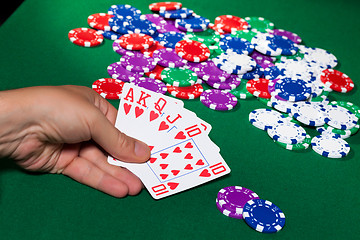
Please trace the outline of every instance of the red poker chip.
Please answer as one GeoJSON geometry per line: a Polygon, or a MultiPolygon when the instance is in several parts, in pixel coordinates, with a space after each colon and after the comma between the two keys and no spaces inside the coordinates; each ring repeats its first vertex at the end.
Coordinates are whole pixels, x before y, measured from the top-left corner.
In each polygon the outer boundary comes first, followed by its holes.
{"type": "Polygon", "coordinates": [[[182,7],[182,3],[178,2],[157,2],[149,5],[149,9],[152,11],[160,11],[175,10],[180,9],[182,7]]]}
{"type": "Polygon", "coordinates": [[[337,70],[331,69],[325,69],[327,70],[323,70],[320,76],[320,80],[325,84],[325,86],[329,87],[335,91],[345,93],[350,91],[354,88],[354,84],[352,80],[345,74],[337,70]]]}
{"type": "Polygon", "coordinates": [[[152,45],[147,49],[145,49],[141,50],[141,54],[142,53],[145,55],[152,57],[154,51],[160,49],[165,48],[165,47],[161,45],[158,41],[154,41],[154,44],[152,45]]]}
{"type": "Polygon", "coordinates": [[[200,96],[204,90],[201,84],[195,84],[191,86],[187,87],[176,87],[169,84],[167,84],[167,89],[170,94],[178,98],[185,99],[194,99],[200,97],[200,96]]]}
{"type": "Polygon", "coordinates": [[[161,75],[162,70],[166,67],[164,67],[159,65],[156,65],[154,69],[152,71],[145,73],[145,75],[153,79],[155,79],[162,80],[161,75]]]}
{"type": "Polygon", "coordinates": [[[100,32],[93,29],[85,28],[75,28],[77,29],[70,30],[68,34],[68,37],[70,41],[77,45],[85,47],[93,47],[101,44],[104,40],[103,36],[100,32]]]}
{"type": "Polygon", "coordinates": [[[88,17],[87,21],[90,27],[100,30],[109,31],[111,30],[111,27],[109,25],[108,20],[113,17],[115,16],[110,14],[104,13],[95,13],[97,14],[93,14],[88,17]]]}
{"type": "Polygon", "coordinates": [[[141,50],[148,49],[154,44],[154,40],[151,36],[141,33],[133,33],[129,34],[126,34],[122,36],[118,39],[120,46],[128,50],[141,50]]]}
{"type": "Polygon", "coordinates": [[[125,83],[121,81],[116,79],[110,78],[102,78],[97,80],[93,83],[92,88],[94,90],[98,93],[103,97],[107,99],[120,99],[120,95],[121,95],[124,84],[125,83]]]}
{"type": "Polygon", "coordinates": [[[216,17],[214,22],[215,26],[216,27],[221,29],[227,32],[231,32],[239,30],[245,30],[249,28],[249,26],[247,22],[243,19],[239,17],[231,15],[223,15],[216,17]]]}
{"type": "Polygon", "coordinates": [[[178,55],[182,58],[189,61],[194,62],[200,62],[204,61],[208,59],[210,55],[210,51],[206,45],[202,43],[192,40],[182,40],[178,42],[177,42],[175,46],[175,50],[178,55]]]}
{"type": "Polygon", "coordinates": [[[259,79],[255,79],[249,80],[246,84],[246,89],[252,94],[257,97],[262,98],[270,99],[271,97],[271,95],[268,90],[269,81],[268,79],[260,78],[259,79]]]}

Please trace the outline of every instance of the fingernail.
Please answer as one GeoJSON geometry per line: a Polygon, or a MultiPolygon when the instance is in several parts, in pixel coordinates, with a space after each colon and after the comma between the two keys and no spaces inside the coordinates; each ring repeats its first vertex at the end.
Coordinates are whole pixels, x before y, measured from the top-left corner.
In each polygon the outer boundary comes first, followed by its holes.
{"type": "Polygon", "coordinates": [[[149,156],[150,150],[148,145],[140,141],[135,141],[135,155],[139,157],[144,158],[149,156]]]}

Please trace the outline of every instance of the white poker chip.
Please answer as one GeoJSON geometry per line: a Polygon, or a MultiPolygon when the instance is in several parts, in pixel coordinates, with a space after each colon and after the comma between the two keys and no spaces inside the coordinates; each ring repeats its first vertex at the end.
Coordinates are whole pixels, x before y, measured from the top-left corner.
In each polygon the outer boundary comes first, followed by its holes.
{"type": "Polygon", "coordinates": [[[354,113],[343,107],[336,105],[326,105],[322,110],[324,111],[325,115],[325,123],[335,128],[343,130],[350,129],[356,126],[359,120],[354,113]]]}
{"type": "Polygon", "coordinates": [[[321,126],[325,124],[325,114],[323,110],[322,111],[323,105],[311,102],[301,102],[299,103],[294,103],[292,107],[291,108],[291,113],[295,119],[304,124],[310,126],[321,126]]]}
{"type": "Polygon", "coordinates": [[[245,54],[239,54],[234,52],[230,50],[225,51],[227,52],[221,54],[212,60],[215,64],[217,67],[226,72],[232,74],[236,74],[240,75],[253,70],[256,66],[256,61],[252,58],[249,56],[245,54]]]}
{"type": "Polygon", "coordinates": [[[274,50],[274,49],[269,46],[271,46],[271,42],[268,39],[268,38],[272,38],[274,36],[268,33],[260,33],[260,31],[257,35],[252,38],[251,43],[252,44],[254,45],[255,49],[256,50],[261,53],[268,56],[277,56],[281,55],[282,51],[281,47],[274,50]]]}
{"type": "Polygon", "coordinates": [[[345,139],[351,136],[351,133],[349,132],[344,133],[346,134],[337,134],[333,132],[332,131],[331,129],[323,127],[317,127],[316,129],[320,134],[327,135],[337,136],[343,139],[345,139]]]}
{"type": "Polygon", "coordinates": [[[307,48],[302,47],[300,50],[304,53],[304,59],[310,63],[312,65],[319,66],[323,68],[334,68],[337,64],[338,62],[336,57],[331,53],[323,49],[319,48],[311,48],[305,47],[307,48]]]}
{"type": "Polygon", "coordinates": [[[267,129],[268,135],[274,140],[282,143],[289,144],[295,144],[303,142],[307,134],[304,128],[294,123],[290,122],[284,122],[282,123],[278,123],[267,129]]]}
{"type": "Polygon", "coordinates": [[[349,144],[338,136],[329,134],[321,134],[323,135],[315,136],[311,141],[311,145],[313,150],[320,155],[330,158],[341,158],[347,156],[350,151],[350,147],[349,144]]]}
{"type": "Polygon", "coordinates": [[[274,110],[262,108],[263,109],[257,109],[250,112],[249,117],[249,122],[256,127],[262,130],[266,130],[276,124],[282,122],[287,121],[286,117],[284,116],[280,113],[274,110]]]}

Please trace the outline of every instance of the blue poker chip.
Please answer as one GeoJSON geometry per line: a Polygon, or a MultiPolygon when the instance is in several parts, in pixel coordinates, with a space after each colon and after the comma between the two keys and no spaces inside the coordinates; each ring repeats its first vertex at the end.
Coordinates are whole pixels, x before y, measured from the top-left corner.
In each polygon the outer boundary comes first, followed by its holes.
{"type": "Polygon", "coordinates": [[[162,11],[159,12],[159,15],[165,18],[172,19],[178,19],[187,18],[193,15],[194,11],[190,9],[185,8],[181,8],[181,9],[174,10],[162,11]]]}
{"type": "Polygon", "coordinates": [[[188,18],[176,19],[175,23],[175,27],[179,28],[178,27],[178,26],[182,27],[188,30],[208,29],[207,28],[210,22],[210,20],[206,18],[196,15],[188,18]]]}
{"type": "Polygon", "coordinates": [[[154,35],[157,31],[156,25],[150,21],[146,19],[146,16],[144,15],[140,16],[137,16],[133,17],[127,16],[123,24],[129,31],[136,33],[141,33],[149,35],[154,35]]]}
{"type": "Polygon", "coordinates": [[[175,32],[164,32],[166,33],[157,34],[159,35],[153,38],[160,43],[162,45],[169,48],[175,48],[176,43],[184,39],[184,35],[183,33],[175,32]]]}
{"type": "Polygon", "coordinates": [[[101,31],[102,35],[107,39],[111,40],[115,40],[122,36],[123,34],[118,33],[113,31],[101,31]]]}
{"type": "Polygon", "coordinates": [[[281,210],[281,209],[271,202],[267,200],[259,199],[251,199],[244,205],[242,214],[245,221],[250,227],[259,232],[272,233],[278,232],[284,227],[285,223],[285,214],[281,210]]]}
{"type": "Polygon", "coordinates": [[[254,46],[248,41],[246,39],[229,36],[221,36],[220,43],[219,41],[219,46],[225,51],[229,50],[229,49],[237,53],[242,54],[247,54],[247,55],[251,54],[254,50],[254,46]]]}
{"type": "Polygon", "coordinates": [[[264,70],[261,66],[257,64],[255,68],[251,71],[245,73],[242,77],[244,79],[249,80],[259,78],[263,78],[264,74],[264,70]]]}
{"type": "Polygon", "coordinates": [[[116,16],[111,18],[108,21],[109,25],[111,28],[111,30],[117,33],[122,34],[133,33],[127,29],[124,25],[125,20],[124,19],[122,16],[116,16]]]}
{"type": "Polygon", "coordinates": [[[267,36],[267,40],[270,42],[268,46],[277,52],[279,48],[281,55],[294,55],[297,53],[298,49],[298,45],[286,37],[285,36],[273,35],[271,36],[267,36]]]}
{"type": "Polygon", "coordinates": [[[311,84],[304,81],[300,79],[294,79],[286,77],[277,81],[275,85],[275,93],[280,97],[286,100],[293,102],[298,101],[302,101],[308,99],[310,96],[312,91],[311,84]]]}
{"type": "Polygon", "coordinates": [[[121,16],[124,17],[128,16],[133,17],[142,15],[140,10],[136,8],[131,6],[131,5],[126,4],[124,5],[112,5],[108,10],[108,14],[121,16]]]}
{"type": "Polygon", "coordinates": [[[272,66],[264,69],[264,76],[266,79],[273,80],[280,78],[286,77],[285,76],[285,71],[284,69],[280,69],[276,66],[272,66]]]}

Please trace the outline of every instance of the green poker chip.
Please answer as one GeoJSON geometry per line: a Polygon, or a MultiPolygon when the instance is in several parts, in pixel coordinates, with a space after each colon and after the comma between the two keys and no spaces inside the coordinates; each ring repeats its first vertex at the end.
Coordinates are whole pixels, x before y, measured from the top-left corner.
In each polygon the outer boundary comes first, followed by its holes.
{"type": "Polygon", "coordinates": [[[249,92],[246,88],[246,80],[242,79],[240,85],[236,88],[230,91],[231,95],[232,94],[239,99],[245,99],[254,98],[254,95],[249,92]]]}
{"type": "Polygon", "coordinates": [[[345,135],[353,135],[358,132],[358,131],[360,127],[360,125],[358,124],[353,127],[354,128],[343,130],[332,127],[327,124],[323,124],[325,125],[323,126],[325,129],[330,131],[336,134],[345,135]]]}
{"type": "Polygon", "coordinates": [[[252,30],[238,30],[234,32],[231,35],[231,37],[234,37],[246,39],[247,41],[251,42],[252,38],[257,35],[257,32],[252,30]]]}
{"type": "Polygon", "coordinates": [[[220,41],[220,34],[214,30],[209,28],[204,31],[188,33],[186,36],[187,39],[193,40],[209,45],[215,44],[215,43],[220,41]]]}
{"type": "Polygon", "coordinates": [[[164,82],[176,87],[188,87],[194,85],[197,81],[197,74],[189,69],[179,68],[165,68],[161,73],[161,77],[164,82]]]}
{"type": "Polygon", "coordinates": [[[287,144],[279,142],[274,140],[275,143],[284,148],[288,150],[305,150],[310,146],[311,142],[311,136],[307,134],[305,138],[301,143],[293,144],[287,144]]]}
{"type": "Polygon", "coordinates": [[[254,29],[260,32],[264,33],[274,29],[274,23],[262,17],[246,17],[245,20],[250,26],[253,31],[254,29]]]}

